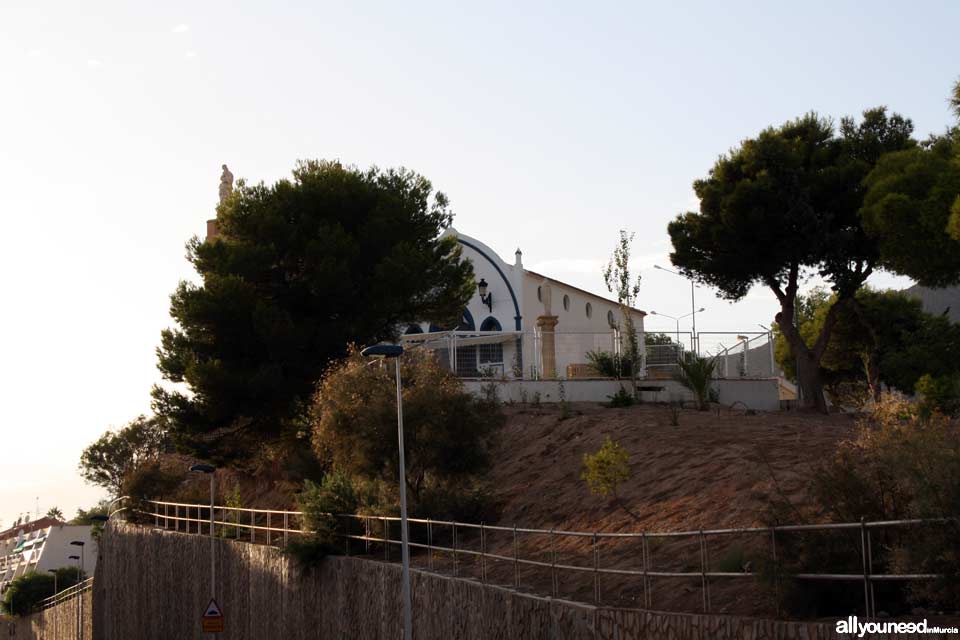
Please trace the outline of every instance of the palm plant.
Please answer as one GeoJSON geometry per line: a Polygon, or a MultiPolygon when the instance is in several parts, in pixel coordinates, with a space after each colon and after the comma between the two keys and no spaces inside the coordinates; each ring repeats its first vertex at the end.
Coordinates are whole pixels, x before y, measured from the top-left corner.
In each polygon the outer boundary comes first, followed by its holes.
{"type": "Polygon", "coordinates": [[[679,362],[680,371],[674,376],[675,380],[693,393],[696,399],[698,409],[702,411],[708,409],[709,396],[712,378],[717,366],[717,359],[704,357],[698,355],[691,354],[679,362]]]}

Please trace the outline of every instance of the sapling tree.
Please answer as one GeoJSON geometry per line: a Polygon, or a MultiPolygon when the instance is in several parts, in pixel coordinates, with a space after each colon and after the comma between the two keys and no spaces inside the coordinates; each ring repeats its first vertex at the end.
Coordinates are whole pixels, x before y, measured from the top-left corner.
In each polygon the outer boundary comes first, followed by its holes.
{"type": "Polygon", "coordinates": [[[612,497],[615,504],[635,520],[640,519],[626,504],[619,495],[618,489],[621,484],[629,479],[630,475],[629,462],[629,454],[627,450],[608,436],[598,451],[592,454],[586,453],[583,457],[581,478],[587,485],[591,493],[605,497],[612,497]]]}
{"type": "Polygon", "coordinates": [[[641,279],[639,275],[634,279],[631,273],[629,264],[632,244],[635,234],[620,229],[618,243],[603,273],[604,281],[608,290],[616,295],[623,320],[622,336],[620,340],[626,339],[626,351],[625,356],[630,365],[630,371],[633,393],[638,394],[636,381],[641,362],[640,340],[633,318],[633,309],[639,290],[641,279]]]}

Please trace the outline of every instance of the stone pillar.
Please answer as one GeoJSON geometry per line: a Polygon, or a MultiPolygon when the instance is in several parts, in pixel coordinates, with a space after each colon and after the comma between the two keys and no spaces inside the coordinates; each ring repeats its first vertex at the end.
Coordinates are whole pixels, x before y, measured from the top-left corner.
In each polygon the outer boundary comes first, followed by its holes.
{"type": "Polygon", "coordinates": [[[207,241],[212,240],[218,236],[218,230],[217,219],[216,218],[207,220],[206,227],[207,228],[206,239],[207,241]]]}
{"type": "Polygon", "coordinates": [[[543,367],[542,376],[546,379],[552,379],[557,377],[556,362],[555,334],[554,330],[558,322],[558,317],[551,315],[545,315],[537,317],[537,326],[540,330],[541,334],[541,359],[543,367]]]}

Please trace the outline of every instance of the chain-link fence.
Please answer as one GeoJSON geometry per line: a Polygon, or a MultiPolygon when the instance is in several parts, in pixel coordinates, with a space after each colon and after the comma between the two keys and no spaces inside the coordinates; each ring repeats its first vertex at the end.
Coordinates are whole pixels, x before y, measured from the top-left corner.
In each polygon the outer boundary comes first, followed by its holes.
{"type": "Polygon", "coordinates": [[[647,344],[639,345],[639,353],[633,358],[627,336],[615,328],[604,332],[517,331],[447,331],[403,336],[403,343],[407,349],[419,348],[433,351],[442,363],[462,378],[513,380],[632,378],[634,365],[638,379],[670,377],[679,370],[679,362],[693,354],[718,358],[715,377],[728,379],[777,377],[779,373],[774,360],[773,342],[767,332],[701,332],[695,335],[685,332],[655,333],[647,344]]]}

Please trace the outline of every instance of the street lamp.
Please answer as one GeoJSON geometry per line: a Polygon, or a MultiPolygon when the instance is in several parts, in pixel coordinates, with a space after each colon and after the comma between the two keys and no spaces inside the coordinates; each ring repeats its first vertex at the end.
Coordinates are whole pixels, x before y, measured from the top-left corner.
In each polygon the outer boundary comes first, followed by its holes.
{"type": "MultiPolygon", "coordinates": [[[[404,612],[404,640],[412,640],[412,618],[409,567],[409,549],[407,515],[407,506],[405,472],[405,454],[403,424],[401,371],[399,357],[405,352],[401,345],[388,345],[384,344],[371,346],[362,350],[362,356],[373,357],[393,358],[395,362],[397,398],[397,411],[399,454],[399,477],[400,487],[402,567],[402,592],[404,612]]],[[[481,280],[481,285],[485,285],[485,281],[481,280]]]]}
{"type": "MultiPolygon", "coordinates": [[[[693,339],[697,355],[699,355],[699,343],[696,337],[696,322],[695,318],[697,311],[695,307],[695,284],[693,279],[690,279],[691,291],[691,306],[692,312],[688,315],[692,315],[692,327],[693,339]]],[[[654,268],[681,277],[686,277],[675,271],[662,267],[658,265],[654,265],[654,268]]]]}
{"type": "Polygon", "coordinates": [[[49,572],[53,574],[54,582],[54,594],[55,596],[58,592],[58,583],[57,570],[55,569],[48,569],[48,573],[49,572]]]}
{"type": "Polygon", "coordinates": [[[84,558],[85,550],[84,552],[85,542],[83,541],[75,540],[70,542],[70,545],[75,546],[80,546],[81,566],[81,570],[85,573],[85,563],[84,558]]]}
{"type": "Polygon", "coordinates": [[[67,557],[70,560],[77,560],[77,583],[81,582],[80,556],[76,555],[71,555],[67,557]]]}
{"type": "MultiPolygon", "coordinates": [[[[679,334],[679,320],[680,320],[700,312],[704,312],[705,308],[701,307],[693,312],[677,317],[659,312],[653,311],[650,312],[651,315],[658,315],[675,320],[676,324],[676,334],[677,344],[680,345],[679,334]]],[[[694,325],[692,337],[692,342],[695,338],[695,323],[694,325]]]]}
{"type": "Polygon", "coordinates": [[[215,599],[215,569],[214,508],[215,486],[215,467],[207,464],[195,464],[189,468],[189,472],[194,472],[206,474],[210,475],[210,552],[211,598],[215,599]]]}

